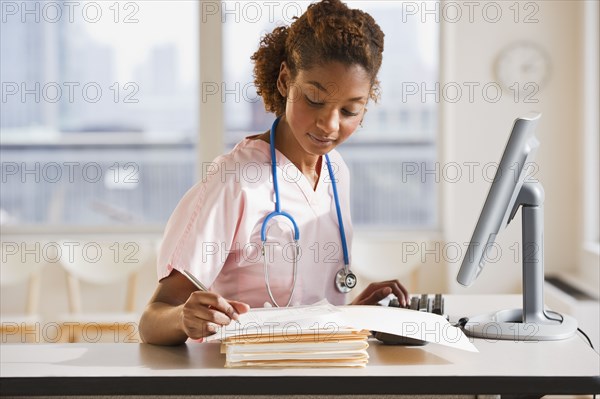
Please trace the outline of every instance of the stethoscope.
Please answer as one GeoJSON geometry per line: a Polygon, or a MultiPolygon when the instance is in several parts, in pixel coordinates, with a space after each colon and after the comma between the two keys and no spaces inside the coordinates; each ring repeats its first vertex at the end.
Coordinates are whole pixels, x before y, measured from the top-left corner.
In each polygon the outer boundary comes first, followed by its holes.
{"type": "MultiPolygon", "coordinates": [[[[272,293],[269,281],[268,270],[268,265],[265,252],[266,236],[266,230],[269,220],[277,216],[282,216],[290,220],[293,226],[294,232],[294,244],[295,248],[293,260],[293,279],[291,292],[286,307],[290,305],[296,287],[297,271],[297,259],[300,253],[299,238],[299,229],[293,217],[287,212],[281,211],[277,175],[277,167],[275,149],[275,133],[280,117],[277,117],[273,123],[270,132],[270,145],[271,165],[275,198],[275,210],[267,215],[261,227],[262,253],[264,264],[265,283],[270,299],[275,306],[279,307],[272,293]]],[[[344,267],[337,272],[335,278],[335,284],[337,289],[342,293],[347,293],[357,285],[357,278],[350,270],[347,245],[345,233],[334,174],[329,159],[328,154],[324,154],[332,186],[342,246],[344,262],[344,267]]]]}

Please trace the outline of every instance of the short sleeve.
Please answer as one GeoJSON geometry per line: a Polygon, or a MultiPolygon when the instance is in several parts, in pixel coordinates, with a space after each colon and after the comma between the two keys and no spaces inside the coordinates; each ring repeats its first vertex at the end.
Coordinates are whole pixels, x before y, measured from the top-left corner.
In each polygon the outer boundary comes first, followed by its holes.
{"type": "Polygon", "coordinates": [[[170,217],[166,227],[158,258],[157,271],[159,279],[167,277],[173,269],[189,271],[208,287],[212,285],[222,268],[229,249],[233,243],[243,210],[244,202],[242,193],[234,179],[223,179],[221,175],[215,174],[204,181],[198,183],[185,194],[170,217]]]}

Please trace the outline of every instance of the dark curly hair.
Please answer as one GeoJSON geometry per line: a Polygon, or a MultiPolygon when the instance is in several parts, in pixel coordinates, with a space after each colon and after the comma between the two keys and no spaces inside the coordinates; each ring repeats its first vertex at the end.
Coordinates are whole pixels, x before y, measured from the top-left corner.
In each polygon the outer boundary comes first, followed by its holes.
{"type": "Polygon", "coordinates": [[[277,89],[277,84],[281,63],[285,61],[290,70],[292,80],[296,78],[298,70],[306,70],[332,61],[336,61],[348,66],[356,64],[361,65],[371,78],[371,87],[370,98],[377,102],[379,95],[379,83],[377,75],[381,65],[384,46],[384,34],[371,16],[363,11],[349,8],[339,0],[323,0],[308,6],[306,12],[299,17],[294,17],[295,21],[289,27],[285,26],[278,27],[262,38],[258,50],[250,57],[254,64],[254,81],[258,94],[262,97],[266,111],[281,115],[285,113],[286,100],[277,89]]]}

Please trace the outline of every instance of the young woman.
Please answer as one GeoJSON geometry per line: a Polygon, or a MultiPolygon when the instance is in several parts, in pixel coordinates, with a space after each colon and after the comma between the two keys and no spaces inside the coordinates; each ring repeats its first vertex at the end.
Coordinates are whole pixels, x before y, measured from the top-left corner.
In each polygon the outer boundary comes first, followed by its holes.
{"type": "MultiPolygon", "coordinates": [[[[324,298],[334,304],[344,304],[346,295],[354,282],[347,266],[352,236],[349,202],[349,172],[336,148],[355,132],[364,118],[369,100],[377,101],[378,85],[377,75],[382,61],[384,35],[371,16],[359,10],[350,9],[338,0],[325,0],[309,6],[306,12],[287,27],[278,27],[264,37],[253,57],[256,86],[267,110],[276,116],[272,128],[264,133],[245,138],[229,153],[216,159],[207,177],[188,191],[178,205],[167,224],[158,262],[159,284],[140,321],[140,333],[144,342],[159,344],[180,344],[189,338],[199,339],[214,333],[216,325],[226,325],[252,307],[312,304],[324,298]],[[199,291],[184,274],[189,272],[208,287],[210,291],[199,291]]],[[[354,299],[353,304],[375,304],[393,292],[405,307],[409,294],[399,281],[393,280],[370,285],[354,299]]]]}

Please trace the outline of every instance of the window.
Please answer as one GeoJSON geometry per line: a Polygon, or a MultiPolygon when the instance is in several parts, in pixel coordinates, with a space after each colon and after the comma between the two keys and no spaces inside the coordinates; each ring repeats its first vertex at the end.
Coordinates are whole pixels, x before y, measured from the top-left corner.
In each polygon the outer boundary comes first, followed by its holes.
{"type": "MultiPolygon", "coordinates": [[[[230,148],[244,136],[268,130],[272,120],[254,89],[250,56],[257,49],[259,37],[278,24],[290,24],[310,3],[305,1],[267,2],[255,1],[195,2],[191,1],[53,2],[3,2],[1,46],[2,115],[1,122],[2,192],[0,196],[0,223],[4,226],[100,227],[121,225],[160,230],[182,196],[198,179],[198,110],[201,104],[198,78],[199,18],[220,17],[223,22],[223,84],[219,89],[226,117],[225,147],[230,148]]],[[[386,45],[380,77],[382,98],[379,104],[371,104],[362,129],[339,149],[352,172],[352,207],[354,224],[365,228],[402,229],[434,229],[438,226],[436,182],[426,174],[436,168],[438,103],[421,95],[438,81],[439,26],[434,22],[423,23],[415,18],[402,21],[404,2],[372,1],[348,1],[349,6],[370,12],[386,34],[386,45]]]]}
{"type": "Polygon", "coordinates": [[[196,159],[198,92],[198,3],[192,1],[32,2],[3,2],[2,9],[0,74],[2,83],[1,124],[2,191],[0,195],[0,223],[5,226],[53,226],[57,227],[124,225],[162,227],[185,191],[196,182],[196,159]]]}
{"type": "MultiPolygon", "coordinates": [[[[438,80],[439,26],[435,22],[423,23],[417,19],[402,21],[403,2],[375,1],[348,1],[348,6],[369,12],[385,33],[385,48],[383,65],[379,75],[382,96],[379,104],[370,104],[362,128],[339,148],[352,174],[352,208],[354,225],[366,228],[393,229],[434,229],[438,226],[437,203],[437,189],[434,179],[423,179],[424,171],[435,169],[438,103],[424,100],[421,95],[406,95],[426,88],[431,90],[438,80]]],[[[266,114],[262,101],[256,94],[253,84],[251,56],[258,47],[258,38],[280,24],[291,24],[293,15],[300,15],[309,3],[305,2],[265,3],[258,7],[259,2],[223,2],[224,74],[225,86],[232,92],[225,98],[226,130],[225,141],[228,148],[247,135],[266,131],[272,123],[272,115],[266,114]]]]}

